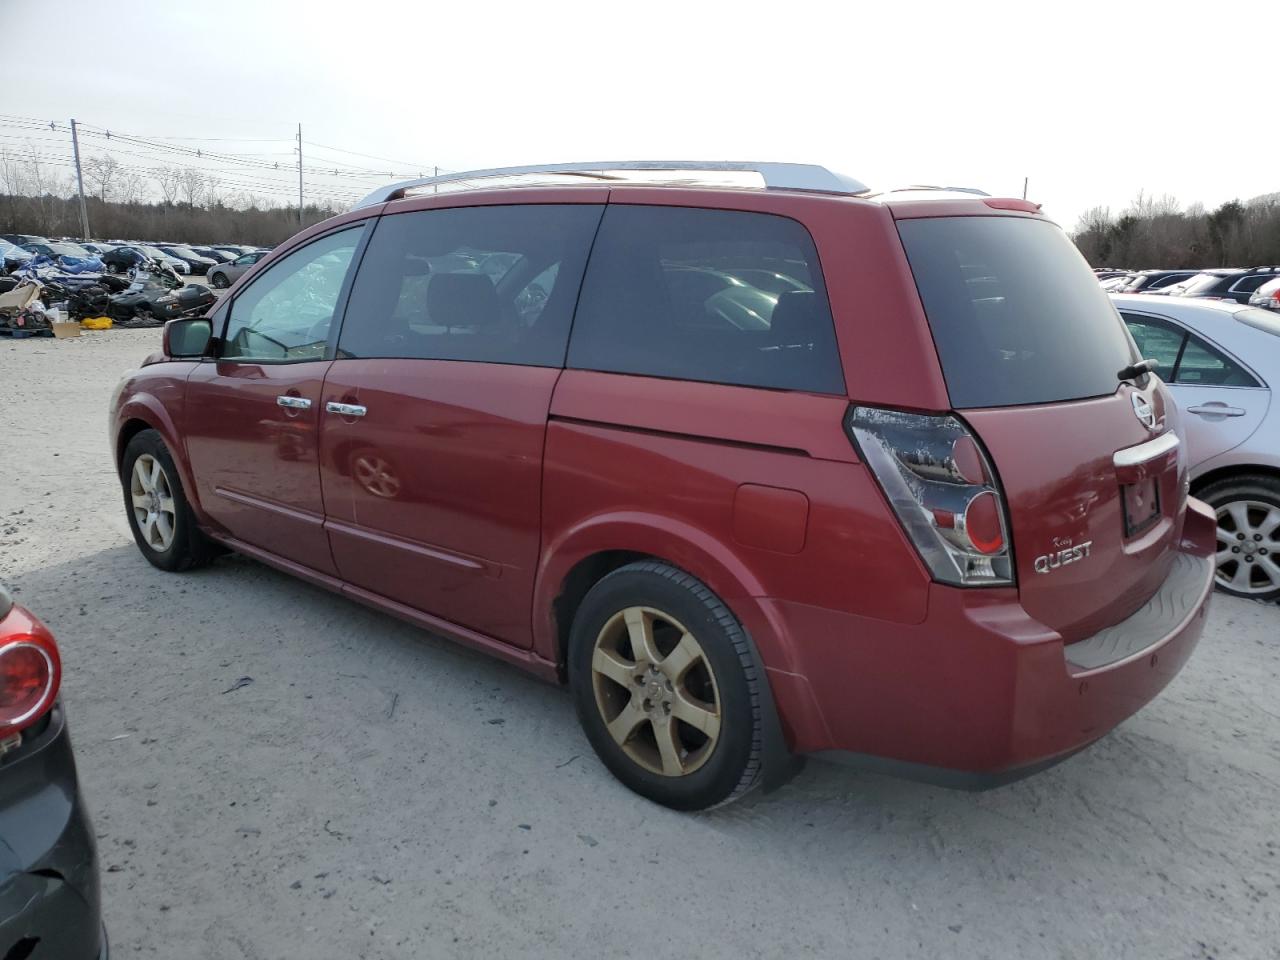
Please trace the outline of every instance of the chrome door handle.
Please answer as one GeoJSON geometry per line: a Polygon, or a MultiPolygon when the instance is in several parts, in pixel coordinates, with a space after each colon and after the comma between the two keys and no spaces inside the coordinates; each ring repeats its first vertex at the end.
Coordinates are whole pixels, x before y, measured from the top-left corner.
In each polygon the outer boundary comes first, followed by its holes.
{"type": "Polygon", "coordinates": [[[334,402],[331,401],[326,403],[326,412],[333,413],[353,417],[361,417],[365,416],[367,412],[367,408],[363,405],[334,402]]]}
{"type": "Polygon", "coordinates": [[[311,399],[286,395],[281,395],[276,398],[277,405],[281,407],[305,410],[310,408],[312,404],[311,399]]]}
{"type": "Polygon", "coordinates": [[[1247,411],[1240,408],[1216,402],[1209,403],[1188,407],[1187,412],[1204,416],[1240,417],[1245,415],[1247,411]]]}

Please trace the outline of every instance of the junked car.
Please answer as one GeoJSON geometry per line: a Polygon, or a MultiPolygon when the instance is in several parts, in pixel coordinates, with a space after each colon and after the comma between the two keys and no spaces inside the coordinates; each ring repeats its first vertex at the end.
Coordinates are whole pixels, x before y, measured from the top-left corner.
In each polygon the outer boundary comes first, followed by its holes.
{"type": "Polygon", "coordinates": [[[1070,240],[1030,202],[941,189],[882,195],[821,167],[791,164],[667,164],[673,183],[627,183],[626,171],[665,165],[608,163],[471,172],[383,187],[352,211],[295,235],[243,275],[206,318],[168,323],[162,352],[123,379],[111,403],[111,435],[127,518],[144,559],[162,571],[192,570],[231,549],[568,685],[586,735],[606,768],[631,789],[669,807],[699,810],[784,781],[801,755],[833,756],[939,782],[987,787],[1034,772],[1091,744],[1157,694],[1193,653],[1214,583],[1214,512],[1190,496],[1179,413],[1070,240]],[[722,292],[750,286],[759,294],[725,309],[722,292]],[[524,184],[483,188],[489,175],[524,184]],[[480,187],[432,192],[457,179],[480,187]],[[754,180],[726,188],[726,172],[754,180]]]}

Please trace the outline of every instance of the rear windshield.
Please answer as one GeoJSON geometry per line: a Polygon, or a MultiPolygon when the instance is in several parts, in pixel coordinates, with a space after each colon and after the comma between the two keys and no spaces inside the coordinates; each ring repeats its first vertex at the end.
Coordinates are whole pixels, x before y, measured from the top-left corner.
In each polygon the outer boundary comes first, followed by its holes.
{"type": "Polygon", "coordinates": [[[1201,273],[1180,282],[1177,286],[1179,293],[1186,295],[1206,291],[1216,286],[1223,281],[1224,275],[1209,273],[1201,273]]]}
{"type": "Polygon", "coordinates": [[[979,216],[914,219],[899,222],[898,227],[932,331],[954,408],[973,408],[1054,402],[1113,394],[1118,387],[1117,372],[1136,358],[1120,319],[1084,259],[1061,230],[1050,222],[1028,218],[979,216]]]}

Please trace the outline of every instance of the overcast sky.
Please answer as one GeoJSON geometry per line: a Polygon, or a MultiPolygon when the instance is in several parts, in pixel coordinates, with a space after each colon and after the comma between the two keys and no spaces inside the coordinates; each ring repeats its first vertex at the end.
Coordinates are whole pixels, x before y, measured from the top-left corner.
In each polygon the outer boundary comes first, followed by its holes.
{"type": "MultiPolygon", "coordinates": [[[[55,131],[38,141],[12,117],[83,120],[107,129],[289,166],[296,122],[301,121],[310,161],[402,171],[438,164],[449,169],[592,159],[744,159],[819,162],[881,188],[921,182],[977,186],[996,194],[1019,195],[1029,175],[1030,196],[1067,227],[1090,205],[1124,206],[1140,189],[1209,205],[1280,190],[1280,126],[1274,107],[1280,75],[1274,2],[1162,3],[885,3],[872,12],[851,3],[650,2],[637,4],[344,2],[101,0],[0,0],[8,128],[0,118],[0,146],[66,152],[55,131]],[[330,147],[401,161],[393,165],[330,147]]],[[[361,194],[378,176],[315,178],[317,192],[361,194]]],[[[248,182],[275,183],[280,201],[286,198],[288,173],[231,164],[248,182]]],[[[121,160],[144,170],[166,154],[135,145],[121,160]]],[[[98,136],[82,146],[119,148],[98,136]]]]}

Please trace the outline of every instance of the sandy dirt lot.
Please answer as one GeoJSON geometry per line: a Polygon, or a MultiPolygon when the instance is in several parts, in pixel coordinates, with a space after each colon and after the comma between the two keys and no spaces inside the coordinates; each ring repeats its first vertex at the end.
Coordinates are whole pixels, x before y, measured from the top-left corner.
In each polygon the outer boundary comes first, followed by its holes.
{"type": "Polygon", "coordinates": [[[1199,652],[1163,697],[1087,752],[1030,780],[986,794],[958,793],[814,763],[786,788],[706,815],[678,815],[643,801],[616,784],[589,751],[565,692],[247,560],[232,557],[194,575],[164,575],[143,561],[130,538],[108,452],[105,407],[118,376],[159,345],[158,331],[113,331],[66,341],[0,339],[0,577],[56,631],[66,663],[65,697],[85,792],[100,836],[105,910],[115,956],[175,958],[722,957],[1280,958],[1280,608],[1217,597],[1199,652]]]}

